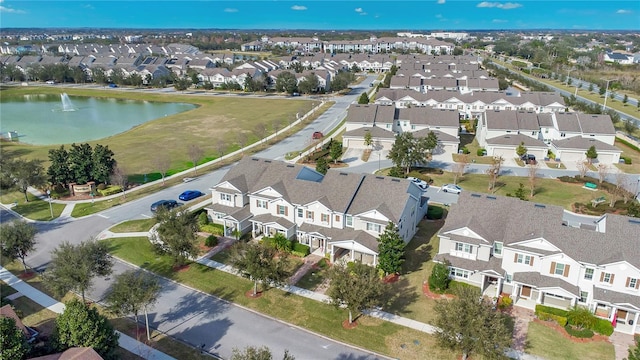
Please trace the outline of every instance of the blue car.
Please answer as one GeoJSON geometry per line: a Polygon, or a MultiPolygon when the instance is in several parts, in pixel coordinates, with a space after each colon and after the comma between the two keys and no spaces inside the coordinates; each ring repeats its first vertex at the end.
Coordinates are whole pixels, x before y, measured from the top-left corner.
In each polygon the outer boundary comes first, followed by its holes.
{"type": "Polygon", "coordinates": [[[179,200],[185,201],[189,201],[196,198],[201,196],[205,194],[201,192],[196,190],[187,190],[179,195],[179,200]]]}

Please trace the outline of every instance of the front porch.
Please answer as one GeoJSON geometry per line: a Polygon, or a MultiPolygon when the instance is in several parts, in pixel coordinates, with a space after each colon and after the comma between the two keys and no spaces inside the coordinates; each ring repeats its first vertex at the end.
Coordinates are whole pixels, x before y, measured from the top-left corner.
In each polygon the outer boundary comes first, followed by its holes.
{"type": "Polygon", "coordinates": [[[627,334],[635,334],[640,332],[640,328],[636,325],[640,319],[640,310],[625,306],[615,305],[599,302],[595,302],[590,309],[597,317],[608,320],[613,324],[615,331],[621,332],[627,334]]]}
{"type": "Polygon", "coordinates": [[[377,266],[377,253],[372,251],[369,249],[354,241],[340,241],[336,242],[329,243],[330,263],[338,263],[345,264],[349,262],[359,261],[359,262],[373,266],[377,266]]]}
{"type": "Polygon", "coordinates": [[[257,238],[260,236],[265,236],[272,237],[279,233],[283,235],[288,239],[293,238],[296,233],[295,230],[295,224],[283,218],[266,214],[264,215],[259,215],[254,217],[250,220],[251,224],[251,233],[253,238],[257,238]]]}
{"type": "Polygon", "coordinates": [[[557,288],[538,288],[534,286],[526,284],[516,283],[511,296],[514,301],[514,305],[530,309],[535,309],[535,306],[539,304],[565,310],[572,308],[577,304],[578,297],[570,293],[563,289],[557,288]]]}

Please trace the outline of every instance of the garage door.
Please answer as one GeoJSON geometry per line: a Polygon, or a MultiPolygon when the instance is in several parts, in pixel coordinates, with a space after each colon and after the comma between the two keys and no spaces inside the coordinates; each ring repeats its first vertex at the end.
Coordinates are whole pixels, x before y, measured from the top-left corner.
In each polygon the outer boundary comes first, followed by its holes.
{"type": "Polygon", "coordinates": [[[368,148],[364,143],[364,139],[348,138],[343,138],[343,142],[344,142],[343,146],[348,148],[355,149],[364,149],[368,148]]]}
{"type": "Polygon", "coordinates": [[[528,153],[534,155],[538,161],[542,161],[543,159],[547,157],[547,149],[530,149],[529,148],[528,153]]]}
{"type": "Polygon", "coordinates": [[[557,156],[558,156],[562,162],[567,163],[576,163],[576,162],[585,160],[586,158],[585,154],[583,152],[563,151],[557,156]]]}
{"type": "Polygon", "coordinates": [[[509,159],[514,158],[517,156],[514,148],[492,147],[488,147],[487,151],[488,155],[497,157],[501,156],[505,159],[509,159]]]}
{"type": "Polygon", "coordinates": [[[615,160],[615,158],[613,154],[598,154],[597,162],[602,164],[609,165],[613,164],[615,160]]]}

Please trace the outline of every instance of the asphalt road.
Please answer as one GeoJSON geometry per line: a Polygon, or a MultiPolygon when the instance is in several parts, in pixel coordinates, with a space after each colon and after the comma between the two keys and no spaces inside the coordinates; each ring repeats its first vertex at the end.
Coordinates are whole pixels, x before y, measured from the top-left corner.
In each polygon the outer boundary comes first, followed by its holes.
{"type": "MultiPolygon", "coordinates": [[[[149,315],[152,326],[170,335],[216,355],[226,358],[230,356],[233,348],[242,348],[246,346],[267,346],[278,358],[287,348],[297,359],[379,359],[376,355],[334,341],[221,300],[162,278],[163,289],[160,299],[149,315]]],[[[213,172],[201,175],[191,182],[178,184],[148,196],[84,218],[64,222],[37,223],[38,232],[36,249],[26,260],[32,268],[43,271],[49,263],[51,251],[64,241],[75,243],[97,236],[100,232],[119,222],[153,216],[149,206],[159,199],[176,199],[183,190],[192,189],[210,193],[209,188],[219,182],[227,171],[228,167],[213,172]]],[[[281,160],[287,152],[305,149],[313,131],[328,132],[346,116],[346,108],[363,92],[376,77],[370,76],[347,96],[335,98],[336,104],[329,110],[300,132],[261,152],[257,156],[281,160]]],[[[94,278],[94,288],[88,292],[88,297],[100,301],[113,280],[113,275],[107,278],[94,278]]],[[[127,263],[115,261],[114,275],[131,268],[127,263]]],[[[0,210],[0,222],[10,218],[8,211],[0,210]]]]}

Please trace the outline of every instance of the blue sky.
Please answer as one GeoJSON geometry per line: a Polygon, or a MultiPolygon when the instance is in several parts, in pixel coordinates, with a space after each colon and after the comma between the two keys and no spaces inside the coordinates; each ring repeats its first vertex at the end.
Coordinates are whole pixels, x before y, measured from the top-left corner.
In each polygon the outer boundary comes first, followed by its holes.
{"type": "Polygon", "coordinates": [[[601,30],[640,30],[640,0],[575,0],[553,1],[525,0],[495,1],[443,0],[384,1],[380,0],[359,1],[339,0],[292,1],[268,0],[249,1],[241,0],[230,1],[206,0],[197,1],[159,0],[101,0],[71,0],[67,1],[47,0],[0,0],[0,28],[54,27],[59,28],[91,27],[96,28],[177,28],[206,29],[270,29],[369,30],[445,30],[534,29],[601,30]]]}

